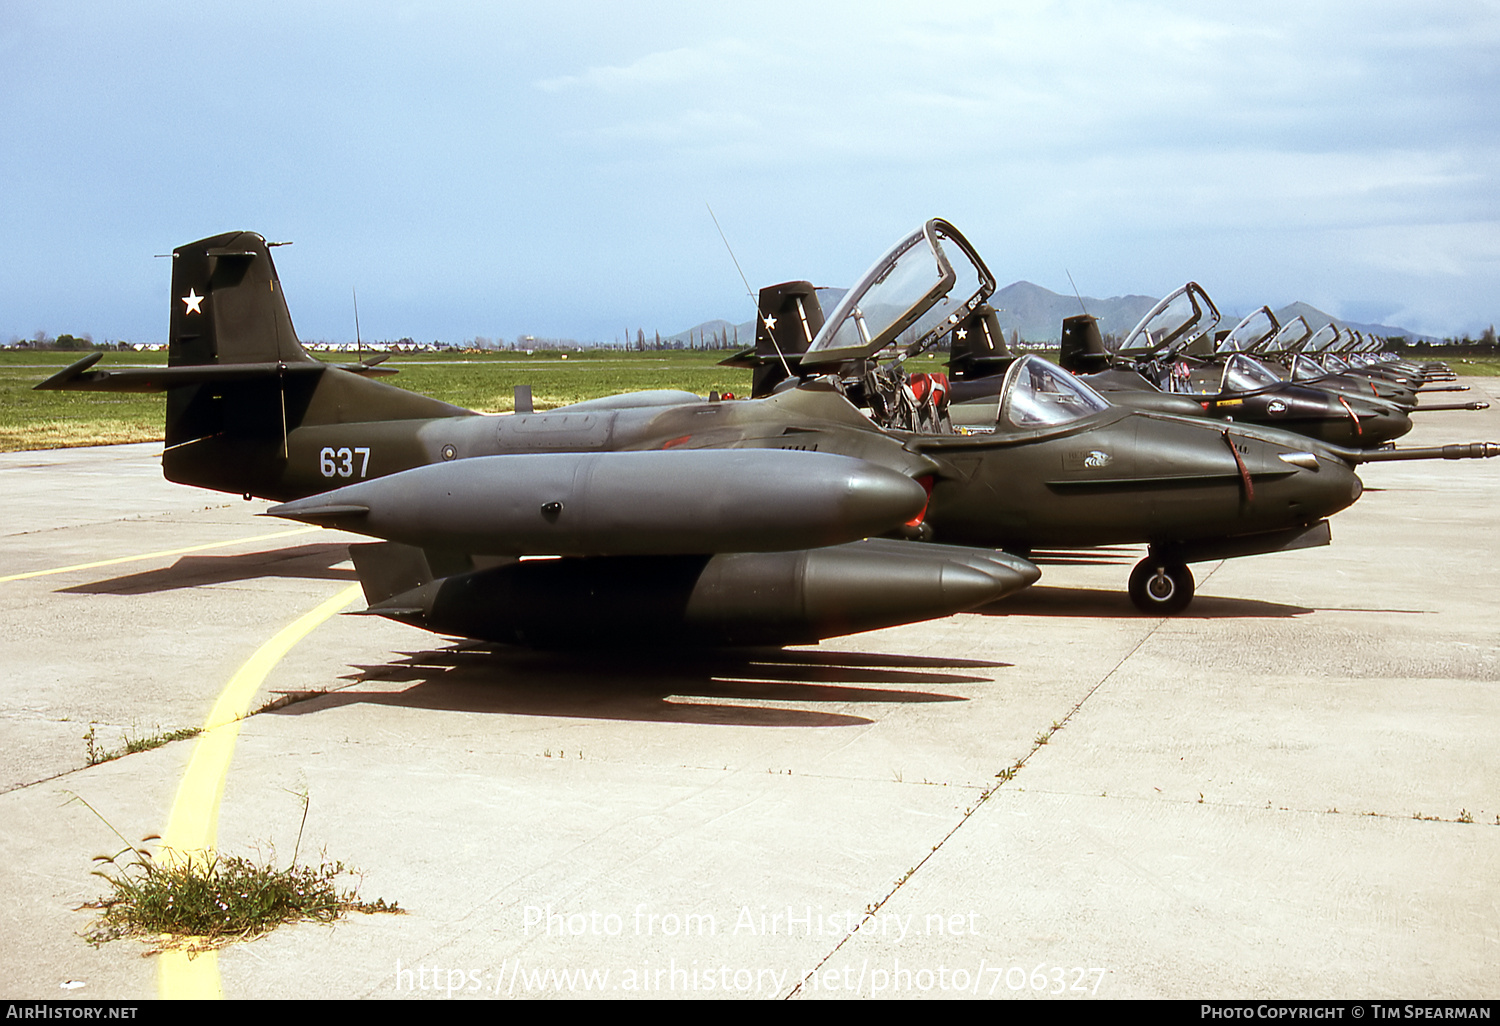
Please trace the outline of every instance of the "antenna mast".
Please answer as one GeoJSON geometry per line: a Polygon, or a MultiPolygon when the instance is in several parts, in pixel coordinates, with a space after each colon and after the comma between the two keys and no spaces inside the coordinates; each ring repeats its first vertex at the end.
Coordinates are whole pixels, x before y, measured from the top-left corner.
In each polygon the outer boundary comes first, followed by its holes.
{"type": "Polygon", "coordinates": [[[781,362],[784,370],[788,377],[792,377],[792,372],[785,357],[776,341],[767,317],[759,308],[759,304],[737,259],[710,205],[705,203],[718,231],[745,286],[747,294],[755,307],[758,321],[765,326],[767,335],[781,362]]]}
{"type": "Polygon", "coordinates": [[[1069,279],[1071,285],[1080,304],[1081,309],[1084,315],[1088,315],[1088,312],[1069,270],[1065,268],[1065,272],[1069,279]]]}

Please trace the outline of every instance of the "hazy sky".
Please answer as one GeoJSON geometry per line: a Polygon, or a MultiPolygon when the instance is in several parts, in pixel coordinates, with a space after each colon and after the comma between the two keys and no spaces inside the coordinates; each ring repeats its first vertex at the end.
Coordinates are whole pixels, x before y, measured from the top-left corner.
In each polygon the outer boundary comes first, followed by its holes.
{"type": "Polygon", "coordinates": [[[296,243],[275,253],[299,332],[305,339],[353,339],[353,288],[365,339],[555,336],[606,341],[638,328],[670,334],[715,316],[748,321],[753,308],[705,206],[711,203],[753,287],[795,278],[846,286],[898,237],[932,215],[950,219],[973,240],[1002,285],[1022,278],[1066,293],[1069,270],[1085,295],[1163,294],[1190,278],[1202,283],[1227,313],[1302,299],[1334,314],[1436,334],[1475,333],[1500,316],[1500,2],[1044,2],[674,3],[99,2],[3,0],[0,28],[0,340],[41,330],[136,340],[164,339],[172,246],[237,228],[296,243]]]}

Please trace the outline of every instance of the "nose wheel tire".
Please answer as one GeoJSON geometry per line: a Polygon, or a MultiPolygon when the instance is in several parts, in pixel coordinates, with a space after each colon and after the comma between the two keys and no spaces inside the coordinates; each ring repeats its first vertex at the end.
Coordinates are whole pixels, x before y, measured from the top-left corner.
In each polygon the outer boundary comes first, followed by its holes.
{"type": "Polygon", "coordinates": [[[1132,602],[1143,612],[1157,616],[1171,615],[1181,612],[1191,603],[1194,593],[1194,579],[1186,564],[1148,559],[1136,565],[1129,578],[1129,592],[1132,602]]]}

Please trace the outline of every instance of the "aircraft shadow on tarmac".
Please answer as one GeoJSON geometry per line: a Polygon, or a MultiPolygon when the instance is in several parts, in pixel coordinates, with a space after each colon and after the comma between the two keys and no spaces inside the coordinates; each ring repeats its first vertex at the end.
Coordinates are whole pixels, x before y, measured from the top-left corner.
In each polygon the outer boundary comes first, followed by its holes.
{"type": "MultiPolygon", "coordinates": [[[[1064,616],[1147,619],[1151,616],[1137,610],[1124,590],[1051,587],[1039,584],[973,611],[978,614],[999,616],[1008,615],[1064,616]]],[[[1198,594],[1187,611],[1173,617],[1180,620],[1233,618],[1288,618],[1314,613],[1314,608],[1256,600],[1208,596],[1198,594]]]]}
{"type": "Polygon", "coordinates": [[[566,653],[461,643],[449,648],[415,652],[384,665],[356,666],[356,687],[285,706],[276,713],[302,715],[354,703],[373,703],[414,708],[578,718],[779,727],[863,726],[875,721],[858,713],[808,710],[774,703],[895,704],[968,701],[965,695],[918,689],[909,686],[993,684],[993,676],[947,672],[956,669],[1006,669],[1010,664],[968,659],[822,651],[815,652],[762,649],[670,653],[654,652],[566,653]],[[410,683],[400,690],[372,691],[369,683],[410,683]]]}
{"type": "Polygon", "coordinates": [[[352,569],[335,567],[349,559],[347,544],[325,544],[299,546],[231,556],[185,556],[178,559],[172,566],[59,589],[59,593],[110,594],[135,595],[272,577],[345,581],[353,582],[357,579],[352,569]]]}

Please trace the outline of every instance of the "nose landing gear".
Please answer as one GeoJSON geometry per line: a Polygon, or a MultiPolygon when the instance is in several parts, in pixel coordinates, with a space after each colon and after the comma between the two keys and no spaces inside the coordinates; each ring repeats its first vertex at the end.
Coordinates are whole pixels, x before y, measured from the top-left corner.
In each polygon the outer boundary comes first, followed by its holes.
{"type": "Polygon", "coordinates": [[[1183,611],[1191,603],[1194,593],[1194,579],[1188,567],[1183,563],[1163,560],[1149,556],[1136,565],[1129,578],[1129,594],[1136,607],[1147,614],[1160,616],[1173,615],[1183,611]]]}

